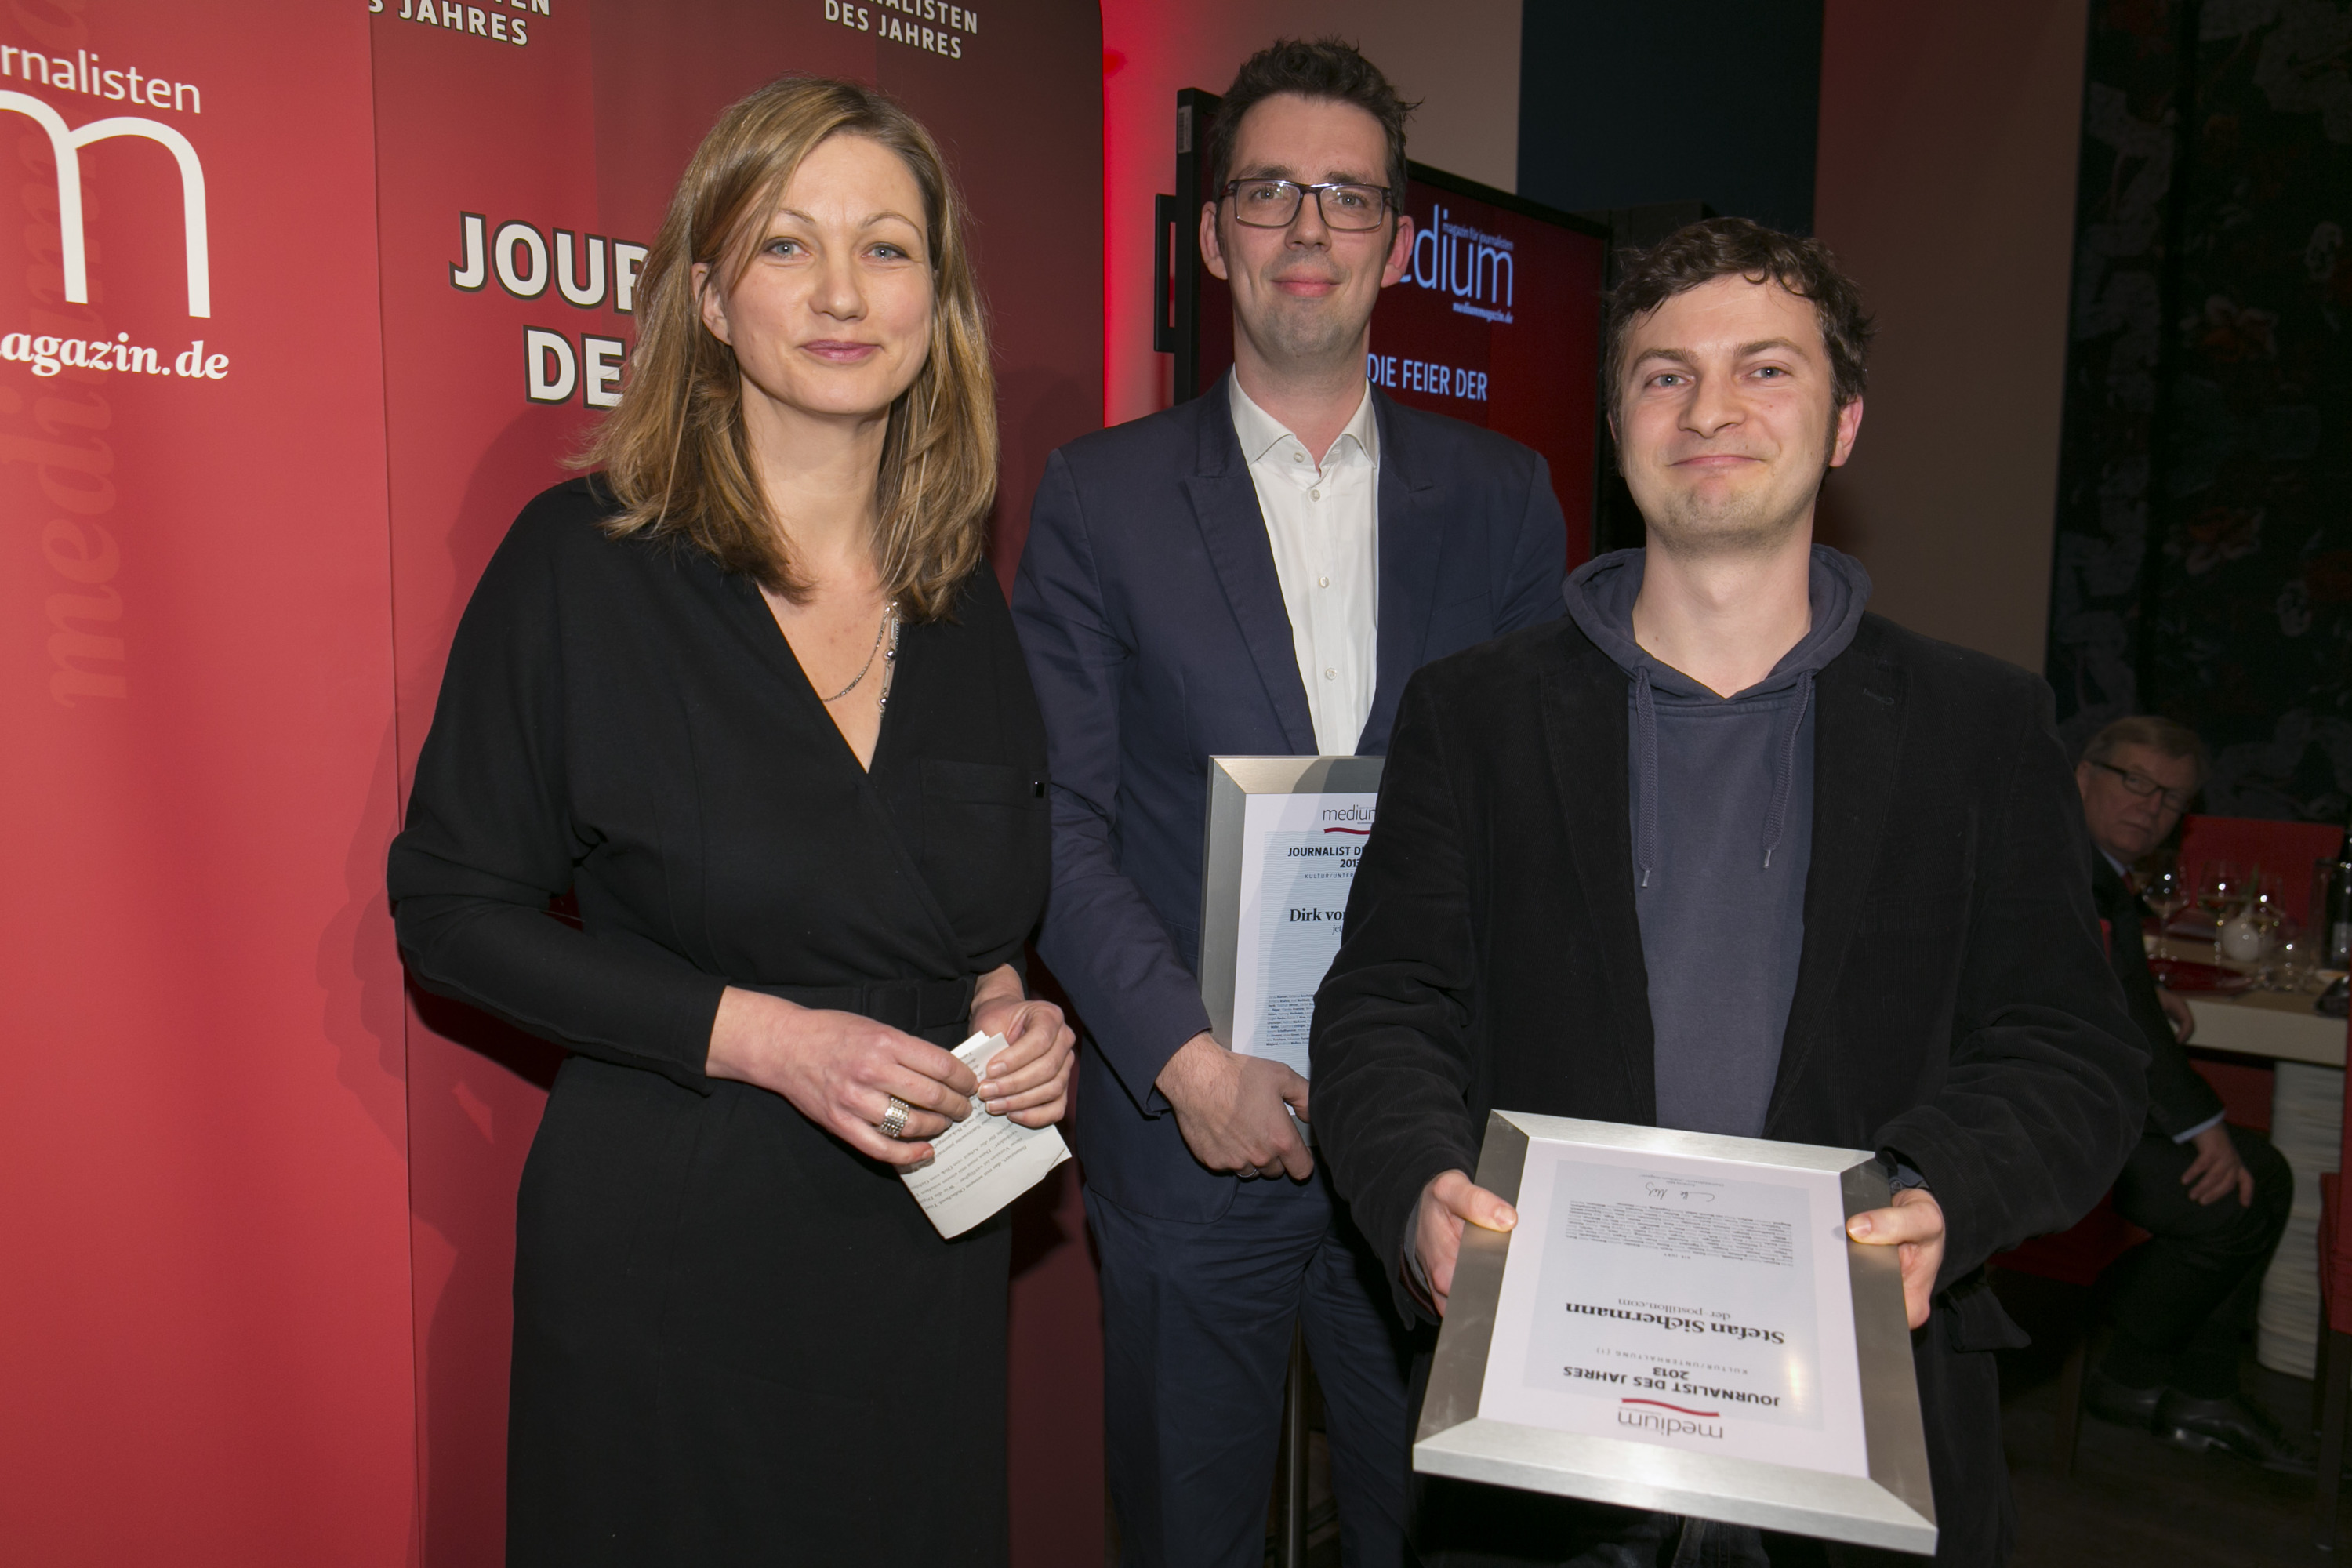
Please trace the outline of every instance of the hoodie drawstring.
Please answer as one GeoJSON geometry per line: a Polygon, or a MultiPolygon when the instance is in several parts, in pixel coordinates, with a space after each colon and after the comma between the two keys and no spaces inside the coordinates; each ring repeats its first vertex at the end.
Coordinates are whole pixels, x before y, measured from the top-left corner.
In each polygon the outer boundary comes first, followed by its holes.
{"type": "MultiPolygon", "coordinates": [[[[1772,856],[1782,837],[1792,783],[1793,766],[1802,725],[1814,687],[1814,673],[1809,669],[1801,673],[1797,689],[1797,697],[1780,752],[1775,785],[1765,821],[1763,867],[1769,868],[1772,856]]],[[[1643,679],[1646,690],[1646,671],[1643,679]]]]}
{"type": "Polygon", "coordinates": [[[1647,888],[1657,856],[1657,831],[1659,776],[1655,713],[1649,669],[1638,666],[1634,673],[1633,694],[1637,732],[1635,742],[1639,771],[1637,786],[1639,795],[1636,852],[1641,872],[1639,887],[1647,888]]]}

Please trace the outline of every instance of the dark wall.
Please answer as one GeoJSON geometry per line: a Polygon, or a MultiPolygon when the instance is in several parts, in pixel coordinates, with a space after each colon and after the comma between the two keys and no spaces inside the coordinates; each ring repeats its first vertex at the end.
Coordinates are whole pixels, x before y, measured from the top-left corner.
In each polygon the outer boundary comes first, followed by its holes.
{"type": "Polygon", "coordinates": [[[2352,797],[2352,263],[2343,238],[2352,221],[2352,117],[2344,112],[2341,31],[2304,26],[2275,9],[2157,1],[2093,10],[2082,144],[2075,279],[2047,668],[2072,740],[2126,712],[2161,712],[2194,726],[2216,752],[2205,808],[2224,815],[2341,820],[2352,797]]]}
{"type": "Polygon", "coordinates": [[[1518,194],[1573,212],[1691,200],[1798,233],[1811,231],[1822,46],[1822,0],[1685,0],[1671,5],[1626,4],[1624,0],[1526,0],[1522,34],[1518,194]]]}

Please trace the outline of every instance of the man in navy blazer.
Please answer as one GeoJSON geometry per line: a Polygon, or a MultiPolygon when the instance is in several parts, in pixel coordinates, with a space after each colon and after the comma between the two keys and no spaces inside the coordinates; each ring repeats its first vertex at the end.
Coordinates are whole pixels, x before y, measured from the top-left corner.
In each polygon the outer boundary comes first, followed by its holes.
{"type": "Polygon", "coordinates": [[[1292,1325],[1300,1324],[1324,1394],[1344,1560],[1361,1568],[1401,1563],[1409,1469],[1405,1332],[1379,1264],[1348,1221],[1297,1123],[1311,1119],[1307,1082],[1276,1060],[1234,1056],[1212,1037],[1196,976],[1208,761],[1213,754],[1383,753],[1406,679],[1424,662],[1561,614],[1566,527],[1543,459],[1497,434],[1396,404],[1365,383],[1370,317],[1380,289],[1400,277],[1412,234],[1402,210],[1404,106],[1375,67],[1338,43],[1282,43],[1247,61],[1224,101],[1212,150],[1218,199],[1201,215],[1203,259],[1234,290],[1235,372],[1196,401],[1074,442],[1053,455],[1037,496],[1012,603],[1049,734],[1055,868],[1040,949],[1085,1025],[1085,1084],[1075,1131],[1103,1275],[1110,1484],[1129,1564],[1258,1563],[1292,1325]]]}

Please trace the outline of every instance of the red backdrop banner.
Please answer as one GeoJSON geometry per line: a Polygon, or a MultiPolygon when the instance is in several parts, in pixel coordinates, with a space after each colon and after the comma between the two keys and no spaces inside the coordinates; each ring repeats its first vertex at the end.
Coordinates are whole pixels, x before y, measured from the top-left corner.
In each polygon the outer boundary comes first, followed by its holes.
{"type": "Polygon", "coordinates": [[[391,608],[366,19],[360,6],[250,0],[236,9],[47,0],[0,16],[0,174],[13,216],[0,244],[0,1555],[39,1564],[398,1563],[410,1550],[415,1490],[401,1000],[380,867],[394,822],[391,608]]]}
{"type": "MultiPolygon", "coordinates": [[[[788,70],[878,81],[938,133],[970,199],[998,344],[1005,459],[992,555],[1008,580],[1045,453],[1099,421],[1099,15],[1079,0],[750,4],[749,0],[248,3],[229,13],[139,0],[18,0],[0,22],[0,122],[27,221],[20,263],[0,268],[0,803],[8,876],[0,884],[0,1539],[43,1563],[492,1563],[500,1560],[513,1189],[555,1059],[550,1047],[402,988],[381,870],[457,615],[502,531],[622,388],[635,270],[688,153],[726,102],[788,70]]],[[[1074,1183],[1066,1173],[1020,1215],[1013,1314],[1014,1533],[1024,1563],[1100,1559],[1099,1331],[1074,1183]]]]}

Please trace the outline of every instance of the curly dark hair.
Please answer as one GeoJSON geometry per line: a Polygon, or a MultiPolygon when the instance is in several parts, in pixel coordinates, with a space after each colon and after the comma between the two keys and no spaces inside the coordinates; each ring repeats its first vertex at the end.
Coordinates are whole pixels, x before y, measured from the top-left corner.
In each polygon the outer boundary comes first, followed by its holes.
{"type": "Polygon", "coordinates": [[[1626,342],[1633,321],[1681,293],[1721,277],[1738,275],[1756,284],[1770,280],[1813,304],[1831,363],[1834,405],[1840,408],[1864,396],[1868,350],[1874,330],[1858,285],[1840,269],[1831,251],[1817,239],[1787,235],[1740,217],[1715,217],[1690,224],[1647,250],[1623,252],[1622,278],[1608,296],[1605,337],[1605,380],[1612,418],[1622,401],[1626,342]]]}
{"type": "Polygon", "coordinates": [[[1385,138],[1392,214],[1401,208],[1408,182],[1404,123],[1419,104],[1402,100],[1383,73],[1351,45],[1335,37],[1315,40],[1282,39],[1245,59],[1223,98],[1210,130],[1211,201],[1220,200],[1230,174],[1234,130],[1251,108],[1267,98],[1289,92],[1312,100],[1345,102],[1363,109],[1381,123],[1385,138]]]}

